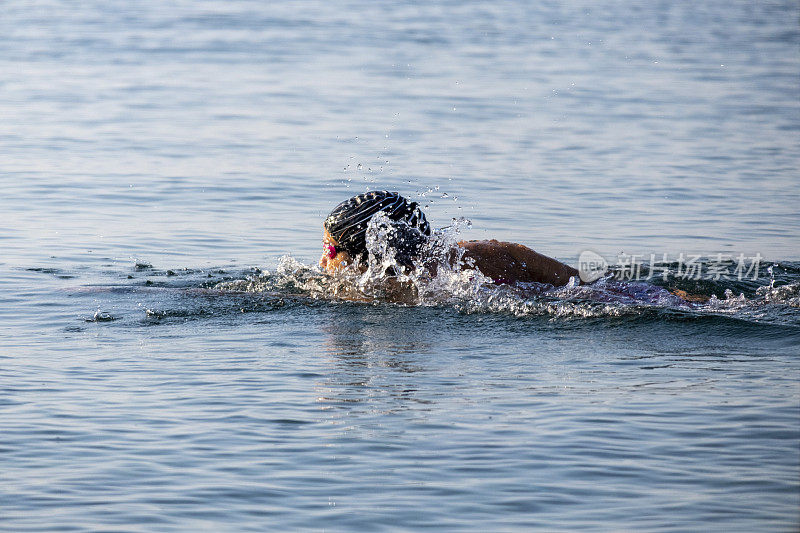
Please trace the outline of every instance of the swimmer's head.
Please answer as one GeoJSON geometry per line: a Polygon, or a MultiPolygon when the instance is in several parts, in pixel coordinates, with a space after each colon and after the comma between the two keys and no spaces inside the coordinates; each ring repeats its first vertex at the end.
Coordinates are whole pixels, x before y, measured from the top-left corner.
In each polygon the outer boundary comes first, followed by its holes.
{"type": "Polygon", "coordinates": [[[342,264],[352,262],[355,257],[365,263],[367,256],[366,235],[370,220],[379,212],[383,212],[390,221],[398,222],[389,236],[389,244],[396,252],[397,262],[405,266],[411,266],[413,257],[418,255],[419,249],[431,233],[430,227],[424,215],[416,203],[408,200],[396,192],[380,191],[371,191],[353,197],[339,204],[324,221],[325,236],[324,252],[319,264],[328,270],[337,270],[342,264]]]}

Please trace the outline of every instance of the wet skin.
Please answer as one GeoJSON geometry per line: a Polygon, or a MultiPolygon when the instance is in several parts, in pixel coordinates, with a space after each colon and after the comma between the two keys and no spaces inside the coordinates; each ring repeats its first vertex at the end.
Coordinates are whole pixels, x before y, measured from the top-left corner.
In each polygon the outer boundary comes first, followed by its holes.
{"type": "Polygon", "coordinates": [[[457,243],[466,250],[464,258],[472,261],[478,270],[498,283],[534,282],[551,284],[555,286],[566,285],[571,277],[580,275],[577,270],[552,258],[543,255],[521,244],[491,240],[481,241],[464,241],[457,243]]]}
{"type": "Polygon", "coordinates": [[[352,257],[346,252],[338,249],[336,255],[332,258],[329,257],[328,246],[338,246],[336,240],[332,238],[327,230],[324,230],[323,243],[323,253],[319,261],[319,266],[330,273],[334,273],[344,268],[352,263],[352,257]]]}
{"type": "MultiPolygon", "coordinates": [[[[552,258],[543,255],[523,245],[495,240],[483,240],[481,241],[462,241],[457,244],[465,250],[464,258],[468,264],[472,264],[483,274],[499,284],[512,284],[518,282],[531,282],[546,283],[556,286],[562,286],[568,283],[571,277],[578,279],[579,271],[552,258]]],[[[327,246],[319,262],[320,267],[330,273],[334,273],[350,265],[354,261],[347,252],[337,250],[335,257],[329,258],[327,246]]],[[[673,288],[670,292],[688,302],[701,303],[709,300],[709,296],[705,295],[690,294],[683,290],[673,288]]],[[[398,286],[396,300],[401,301],[413,301],[413,295],[404,294],[398,286]]],[[[336,246],[336,242],[325,229],[323,245],[336,246]]],[[[435,272],[435,264],[431,267],[435,272]]],[[[363,271],[367,267],[361,267],[363,271]]]]}
{"type": "MultiPolygon", "coordinates": [[[[497,283],[534,282],[551,284],[555,286],[565,285],[572,276],[578,276],[577,270],[556,260],[538,253],[524,245],[494,240],[464,241],[458,243],[465,251],[464,258],[483,274],[491,278],[497,283]]],[[[338,271],[352,263],[352,257],[346,252],[338,250],[333,258],[329,257],[327,245],[336,246],[336,242],[325,229],[323,243],[326,248],[319,262],[321,268],[331,273],[338,271]]]]}

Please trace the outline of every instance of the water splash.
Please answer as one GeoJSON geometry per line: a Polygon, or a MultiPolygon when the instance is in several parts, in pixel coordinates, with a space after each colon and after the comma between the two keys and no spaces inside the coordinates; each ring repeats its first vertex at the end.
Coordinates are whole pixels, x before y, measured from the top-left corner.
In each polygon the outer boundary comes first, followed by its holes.
{"type": "Polygon", "coordinates": [[[259,271],[243,279],[219,283],[213,288],[223,291],[257,292],[281,297],[292,296],[322,300],[418,306],[448,306],[463,313],[501,313],[516,316],[544,316],[554,320],[614,317],[682,316],[686,317],[723,316],[754,322],[800,326],[800,268],[784,264],[780,277],[770,266],[768,278],[743,285],[721,280],[706,286],[707,302],[689,302],[671,292],[670,287],[643,282],[618,281],[611,275],[584,286],[575,278],[562,288],[538,283],[496,284],[477,270],[464,257],[465,250],[458,245],[461,232],[472,225],[465,218],[453,219],[451,225],[435,231],[422,247],[422,253],[409,264],[401,256],[402,252],[391,246],[397,231],[408,230],[385,217],[376,216],[367,231],[368,258],[365,268],[350,267],[331,276],[315,266],[306,265],[289,255],[282,257],[275,272],[259,271]]]}
{"type": "Polygon", "coordinates": [[[118,317],[100,309],[98,309],[91,318],[86,318],[85,321],[88,322],[109,322],[113,321],[118,320],[118,317]]]}
{"type": "Polygon", "coordinates": [[[780,303],[796,308],[800,308],[800,282],[774,287],[774,279],[768,287],[761,287],[757,289],[757,293],[765,302],[780,303]]]}

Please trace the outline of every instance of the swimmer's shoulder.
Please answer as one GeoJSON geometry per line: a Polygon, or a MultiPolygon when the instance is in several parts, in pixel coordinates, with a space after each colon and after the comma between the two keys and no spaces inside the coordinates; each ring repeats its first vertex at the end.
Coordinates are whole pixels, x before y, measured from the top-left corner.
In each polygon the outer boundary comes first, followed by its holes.
{"type": "Polygon", "coordinates": [[[522,244],[493,240],[463,241],[458,244],[466,250],[465,257],[472,260],[477,268],[485,275],[494,279],[507,280],[514,282],[530,282],[547,283],[557,286],[565,285],[571,277],[579,275],[577,270],[553,258],[548,257],[522,244]]]}
{"type": "Polygon", "coordinates": [[[538,255],[535,251],[528,247],[518,243],[494,240],[493,238],[488,240],[471,240],[458,242],[458,245],[470,252],[479,253],[491,253],[495,254],[502,253],[509,254],[516,258],[519,254],[532,253],[538,255]]]}
{"type": "Polygon", "coordinates": [[[521,246],[514,243],[500,241],[493,239],[483,240],[471,240],[459,241],[458,245],[464,248],[470,249],[489,248],[501,248],[511,246],[521,246]]]}

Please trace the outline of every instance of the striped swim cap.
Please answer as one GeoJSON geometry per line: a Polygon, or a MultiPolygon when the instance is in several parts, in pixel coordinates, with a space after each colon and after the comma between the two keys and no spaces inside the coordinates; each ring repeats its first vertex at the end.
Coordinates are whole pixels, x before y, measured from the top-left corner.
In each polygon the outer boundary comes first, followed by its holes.
{"type": "Polygon", "coordinates": [[[416,251],[425,239],[421,236],[430,236],[431,232],[430,226],[416,202],[409,201],[397,192],[381,191],[371,191],[353,197],[339,204],[325,220],[324,227],[337,243],[337,247],[342,249],[355,258],[360,254],[364,259],[367,253],[366,242],[366,232],[371,218],[378,212],[383,212],[393,221],[405,222],[410,229],[415,229],[416,238],[407,231],[399,232],[398,237],[404,241],[391,244],[403,252],[404,256],[416,251]]]}

